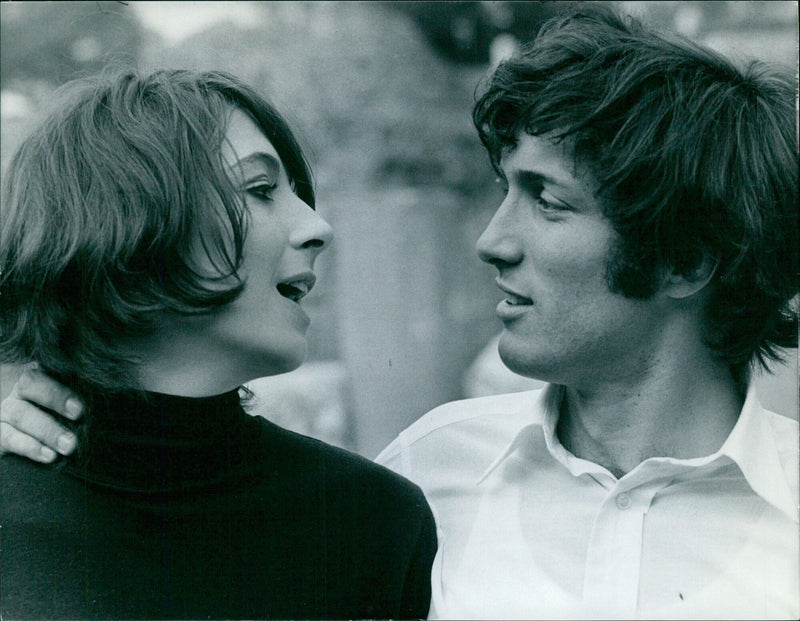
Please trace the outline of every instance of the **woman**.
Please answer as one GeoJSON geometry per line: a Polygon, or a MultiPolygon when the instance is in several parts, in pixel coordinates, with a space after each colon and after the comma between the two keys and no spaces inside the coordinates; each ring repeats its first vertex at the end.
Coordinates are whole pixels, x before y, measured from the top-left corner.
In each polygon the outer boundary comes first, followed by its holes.
{"type": "Polygon", "coordinates": [[[251,89],[227,74],[162,71],[146,76],[126,71],[72,84],[66,98],[17,151],[5,178],[0,251],[3,362],[38,361],[43,370],[78,392],[87,404],[79,450],[56,469],[9,457],[0,461],[3,484],[2,614],[7,618],[303,618],[424,617],[428,611],[430,566],[436,547],[434,520],[418,488],[366,460],[245,414],[238,390],[249,379],[295,370],[305,358],[308,321],[300,302],[314,285],[314,261],[331,239],[330,226],[316,214],[309,168],[289,128],[275,110],[251,89]]]}

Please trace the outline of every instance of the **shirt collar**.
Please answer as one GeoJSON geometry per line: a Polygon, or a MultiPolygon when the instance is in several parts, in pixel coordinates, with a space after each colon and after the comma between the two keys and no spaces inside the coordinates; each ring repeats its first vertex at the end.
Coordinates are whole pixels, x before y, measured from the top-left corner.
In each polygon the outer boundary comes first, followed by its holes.
{"type": "MultiPolygon", "coordinates": [[[[762,408],[751,383],[738,420],[722,447],[714,454],[704,457],[684,460],[658,458],[672,464],[684,464],[688,467],[701,467],[726,457],[736,463],[752,490],[767,502],[781,511],[794,521],[798,522],[798,491],[792,489],[780,460],[778,447],[767,416],[768,412],[762,408]]],[[[477,484],[482,483],[504,462],[513,454],[543,434],[548,451],[576,477],[585,473],[594,474],[606,471],[601,466],[576,458],[567,452],[556,436],[559,408],[564,392],[564,386],[549,384],[528,407],[532,408],[530,423],[523,427],[482,475],[477,484]]]]}
{"type": "Polygon", "coordinates": [[[476,484],[480,484],[488,478],[494,470],[510,456],[523,446],[533,439],[532,436],[540,432],[550,411],[558,412],[558,408],[563,392],[563,387],[549,383],[543,390],[539,391],[535,400],[526,405],[531,408],[531,422],[520,430],[511,442],[504,449],[501,453],[484,472],[476,484]]]}
{"type": "Polygon", "coordinates": [[[795,521],[798,522],[798,491],[792,489],[779,456],[779,449],[768,417],[769,413],[762,407],[751,384],[748,390],[744,405],[736,424],[718,453],[727,456],[737,464],[753,491],[795,521]]]}

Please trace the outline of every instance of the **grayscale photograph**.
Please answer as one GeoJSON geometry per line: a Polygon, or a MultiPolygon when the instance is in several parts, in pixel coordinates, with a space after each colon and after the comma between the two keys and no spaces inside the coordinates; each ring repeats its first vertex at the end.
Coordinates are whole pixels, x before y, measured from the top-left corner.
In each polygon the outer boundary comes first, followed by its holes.
{"type": "Polygon", "coordinates": [[[378,619],[800,619],[799,381],[798,3],[794,1],[3,1],[0,10],[0,618],[4,620],[378,619]]]}

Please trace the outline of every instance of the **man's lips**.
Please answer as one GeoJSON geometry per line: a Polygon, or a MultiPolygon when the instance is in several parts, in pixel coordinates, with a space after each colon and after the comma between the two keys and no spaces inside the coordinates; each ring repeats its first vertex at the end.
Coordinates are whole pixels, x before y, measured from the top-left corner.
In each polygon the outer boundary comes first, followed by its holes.
{"type": "Polygon", "coordinates": [[[521,306],[532,305],[534,300],[521,294],[501,281],[497,280],[496,282],[498,287],[506,296],[504,302],[509,305],[514,306],[521,306]]]}

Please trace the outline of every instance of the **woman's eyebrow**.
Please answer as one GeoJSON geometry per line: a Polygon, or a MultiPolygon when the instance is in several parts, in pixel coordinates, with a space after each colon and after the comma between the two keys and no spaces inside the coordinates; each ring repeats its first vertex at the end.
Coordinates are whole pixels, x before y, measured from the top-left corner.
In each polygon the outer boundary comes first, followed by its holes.
{"type": "Polygon", "coordinates": [[[237,161],[236,165],[243,173],[248,170],[255,169],[266,169],[267,174],[275,177],[279,176],[281,168],[281,164],[279,160],[271,154],[264,152],[254,152],[237,161]]]}

